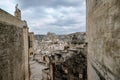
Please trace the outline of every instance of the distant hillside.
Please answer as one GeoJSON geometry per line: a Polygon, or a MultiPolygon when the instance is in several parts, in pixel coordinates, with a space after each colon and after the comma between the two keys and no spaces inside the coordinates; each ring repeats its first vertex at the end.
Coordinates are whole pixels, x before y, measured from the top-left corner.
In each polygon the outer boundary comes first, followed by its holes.
{"type": "Polygon", "coordinates": [[[35,40],[37,40],[42,41],[42,40],[45,35],[34,35],[35,40]]]}
{"type": "Polygon", "coordinates": [[[53,40],[58,39],[63,41],[68,42],[72,41],[74,37],[75,39],[75,36],[77,40],[85,42],[86,38],[86,33],[84,32],[78,32],[64,35],[57,35],[54,33],[50,33],[50,32],[46,35],[35,35],[35,40],[41,41],[44,40],[53,40]]]}

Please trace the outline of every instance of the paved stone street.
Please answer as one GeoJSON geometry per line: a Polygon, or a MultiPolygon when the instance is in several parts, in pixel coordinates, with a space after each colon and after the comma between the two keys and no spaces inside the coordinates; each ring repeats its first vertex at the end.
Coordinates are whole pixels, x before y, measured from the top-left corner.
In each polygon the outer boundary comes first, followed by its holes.
{"type": "Polygon", "coordinates": [[[46,67],[41,64],[35,61],[30,61],[30,65],[31,63],[30,67],[31,71],[31,75],[30,80],[42,80],[42,69],[44,69],[46,67]]]}

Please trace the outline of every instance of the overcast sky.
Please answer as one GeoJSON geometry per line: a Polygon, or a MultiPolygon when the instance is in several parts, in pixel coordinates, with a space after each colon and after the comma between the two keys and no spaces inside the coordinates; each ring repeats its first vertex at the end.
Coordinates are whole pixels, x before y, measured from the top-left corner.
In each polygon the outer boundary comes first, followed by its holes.
{"type": "Polygon", "coordinates": [[[18,3],[20,8],[22,12],[22,19],[27,21],[27,22],[29,26],[30,31],[34,32],[36,34],[46,34],[48,32],[53,32],[59,34],[65,34],[77,32],[85,32],[86,30],[86,13],[85,0],[15,0],[1,0],[0,3],[0,8],[1,8],[12,14],[13,14],[15,9],[15,5],[18,3]]]}

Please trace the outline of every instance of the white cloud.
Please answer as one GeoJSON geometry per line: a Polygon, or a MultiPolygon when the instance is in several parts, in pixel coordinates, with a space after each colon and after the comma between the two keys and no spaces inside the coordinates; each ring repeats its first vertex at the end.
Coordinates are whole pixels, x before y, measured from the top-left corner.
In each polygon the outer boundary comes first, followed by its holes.
{"type": "Polygon", "coordinates": [[[16,4],[14,0],[3,0],[1,1],[0,2],[0,9],[1,7],[4,11],[5,10],[11,14],[14,14],[15,6],[16,4]]]}
{"type": "MultiPolygon", "coordinates": [[[[29,1],[25,1],[21,0],[21,5],[19,2],[22,12],[22,19],[25,19],[28,23],[30,30],[31,31],[35,32],[37,34],[44,34],[48,32],[54,32],[58,34],[63,34],[67,33],[85,31],[86,16],[85,0],[65,0],[59,1],[53,0],[50,2],[49,3],[44,1],[45,0],[38,0],[34,1],[32,0],[28,2],[29,1]],[[41,2],[39,5],[38,2],[41,2]]],[[[2,0],[0,3],[0,7],[8,12],[13,14],[16,2],[17,3],[19,3],[14,1],[16,0],[2,0]]]]}

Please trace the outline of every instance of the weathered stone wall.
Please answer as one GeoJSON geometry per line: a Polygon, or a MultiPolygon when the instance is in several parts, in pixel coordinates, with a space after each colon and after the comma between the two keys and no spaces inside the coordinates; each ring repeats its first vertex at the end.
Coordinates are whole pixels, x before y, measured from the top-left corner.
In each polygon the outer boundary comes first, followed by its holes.
{"type": "Polygon", "coordinates": [[[23,37],[24,41],[24,62],[25,66],[24,64],[25,70],[25,80],[29,80],[30,75],[28,74],[30,73],[29,70],[29,59],[28,46],[28,27],[24,27],[23,30],[23,35],[24,39],[23,37]]]}
{"type": "Polygon", "coordinates": [[[12,25],[8,25],[5,23],[1,23],[0,21],[0,80],[23,80],[24,78],[23,67],[24,65],[22,60],[23,58],[23,48],[24,50],[23,45],[23,29],[12,25]]]}
{"type": "Polygon", "coordinates": [[[28,37],[29,41],[29,57],[32,58],[34,54],[34,33],[33,32],[29,32],[28,36],[29,38],[28,37]]]}
{"type": "Polygon", "coordinates": [[[24,47],[23,34],[22,21],[19,19],[0,9],[0,80],[24,80],[24,56],[25,58],[24,53],[24,47]]]}
{"type": "Polygon", "coordinates": [[[86,0],[87,2],[87,27],[88,45],[88,80],[120,80],[120,45],[120,0],[86,0]]]}

